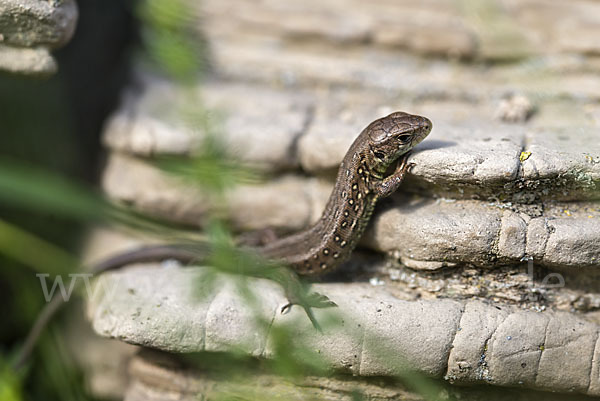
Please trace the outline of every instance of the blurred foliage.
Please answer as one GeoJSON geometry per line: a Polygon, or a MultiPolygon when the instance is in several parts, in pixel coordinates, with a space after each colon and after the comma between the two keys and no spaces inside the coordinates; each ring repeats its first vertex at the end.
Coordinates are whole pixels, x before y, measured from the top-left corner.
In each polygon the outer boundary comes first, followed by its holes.
{"type": "Polygon", "coordinates": [[[142,22],[141,30],[146,48],[146,55],[165,73],[172,79],[181,83],[192,83],[196,79],[201,78],[201,74],[205,72],[207,64],[206,59],[206,47],[200,35],[200,30],[195,26],[199,19],[194,3],[186,0],[146,0],[138,3],[136,13],[142,22]]]}

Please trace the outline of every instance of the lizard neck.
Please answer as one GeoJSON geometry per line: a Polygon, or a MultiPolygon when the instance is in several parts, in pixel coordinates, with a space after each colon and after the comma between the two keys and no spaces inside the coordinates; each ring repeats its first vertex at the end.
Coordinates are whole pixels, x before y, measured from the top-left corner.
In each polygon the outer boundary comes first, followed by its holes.
{"type": "Polygon", "coordinates": [[[349,257],[363,233],[369,221],[378,198],[377,194],[371,190],[374,183],[381,180],[380,176],[368,170],[364,152],[354,152],[350,149],[342,163],[337,175],[336,183],[321,217],[314,225],[301,232],[281,239],[260,248],[259,252],[266,258],[280,260],[302,275],[316,275],[333,270],[349,257]]]}

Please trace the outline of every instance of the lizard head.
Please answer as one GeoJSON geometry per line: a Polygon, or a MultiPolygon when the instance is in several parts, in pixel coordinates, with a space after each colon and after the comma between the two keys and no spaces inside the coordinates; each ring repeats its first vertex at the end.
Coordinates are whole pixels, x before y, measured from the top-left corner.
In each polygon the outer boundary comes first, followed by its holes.
{"type": "Polygon", "coordinates": [[[432,122],[427,118],[402,112],[395,112],[387,116],[374,121],[364,131],[368,138],[369,147],[366,158],[367,165],[372,171],[383,174],[390,165],[421,142],[430,132],[432,128],[432,122]]]}

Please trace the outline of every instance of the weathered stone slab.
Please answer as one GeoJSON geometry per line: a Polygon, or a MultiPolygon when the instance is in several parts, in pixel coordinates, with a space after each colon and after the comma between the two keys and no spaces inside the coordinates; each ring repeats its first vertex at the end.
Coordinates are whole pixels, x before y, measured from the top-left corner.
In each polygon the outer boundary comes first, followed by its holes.
{"type": "MultiPolygon", "coordinates": [[[[564,130],[539,129],[534,131],[525,127],[474,120],[456,123],[434,118],[434,129],[427,139],[414,150],[410,160],[416,164],[402,189],[416,191],[431,196],[455,198],[498,199],[521,203],[529,203],[548,199],[567,200],[600,199],[600,130],[591,127],[578,129],[564,130]]],[[[331,171],[337,168],[354,139],[370,121],[383,116],[394,108],[385,105],[382,99],[377,99],[371,106],[347,104],[342,107],[335,103],[319,104],[313,121],[306,134],[301,137],[298,147],[300,161],[304,170],[314,172],[331,171]]]]}
{"type": "Polygon", "coordinates": [[[452,193],[457,193],[457,197],[499,197],[506,196],[504,185],[518,179],[520,166],[519,156],[523,147],[525,132],[523,127],[499,124],[451,125],[439,120],[428,138],[415,149],[412,160],[416,164],[411,171],[420,181],[417,186],[428,192],[433,192],[442,196],[452,193]]]}
{"type": "Polygon", "coordinates": [[[140,160],[115,153],[108,160],[103,173],[102,182],[102,188],[110,198],[133,206],[140,211],[176,222],[192,225],[200,225],[209,208],[208,197],[196,188],[187,185],[182,181],[168,176],[164,173],[160,173],[159,169],[140,160]]]}
{"type": "Polygon", "coordinates": [[[590,72],[583,58],[569,58],[560,54],[544,58],[536,58],[520,63],[494,66],[489,69],[476,69],[467,64],[457,64],[438,59],[423,59],[409,52],[372,47],[365,51],[363,47],[350,48],[341,53],[337,45],[321,43],[310,46],[305,43],[274,46],[273,42],[278,43],[280,38],[272,37],[259,39],[243,36],[237,38],[212,36],[210,40],[214,63],[222,76],[243,81],[257,81],[293,87],[321,87],[326,86],[356,88],[385,91],[401,95],[407,99],[469,99],[477,101],[501,98],[509,90],[517,90],[531,97],[549,100],[563,99],[596,101],[600,92],[600,84],[595,73],[590,72]]]}
{"type": "MultiPolygon", "coordinates": [[[[402,189],[420,192],[428,196],[456,198],[498,199],[520,203],[529,203],[548,199],[567,200],[600,199],[600,130],[593,126],[555,129],[502,124],[480,117],[465,118],[469,105],[446,106],[444,111],[424,105],[415,110],[433,118],[434,129],[428,138],[415,149],[411,160],[416,164],[402,189]]],[[[289,90],[266,89],[251,85],[214,82],[195,89],[212,112],[207,116],[212,126],[222,124],[224,130],[222,138],[229,152],[243,160],[272,171],[301,167],[305,171],[322,175],[336,170],[353,140],[370,121],[399,109],[416,112],[398,99],[384,96],[369,96],[366,91],[316,94],[311,98],[308,92],[295,93],[289,90]]],[[[201,145],[205,132],[186,123],[185,112],[192,116],[195,110],[190,110],[190,92],[153,78],[148,78],[145,89],[140,95],[131,91],[125,96],[122,107],[110,120],[105,130],[104,141],[112,150],[146,156],[161,154],[188,154],[201,145]]]]}
{"type": "Polygon", "coordinates": [[[489,347],[488,343],[497,328],[507,317],[511,313],[509,308],[492,308],[481,302],[466,302],[464,312],[460,320],[449,356],[448,366],[445,378],[451,382],[474,383],[481,381],[487,381],[489,377],[489,367],[486,358],[489,347]]]}
{"type": "Polygon", "coordinates": [[[228,152],[244,161],[270,169],[291,168],[297,166],[295,145],[309,118],[310,102],[303,96],[252,85],[215,83],[203,85],[197,88],[182,88],[154,78],[147,78],[142,93],[131,91],[124,96],[122,107],[108,122],[104,135],[104,142],[110,149],[146,156],[158,154],[191,154],[206,135],[206,127],[197,123],[198,118],[206,120],[210,128],[224,143],[228,152]],[[206,115],[208,109],[212,114],[206,115]],[[201,101],[205,104],[195,104],[201,101]]]}
{"type": "MultiPolygon", "coordinates": [[[[250,395],[260,399],[282,399],[289,401],[319,400],[324,401],[351,401],[356,398],[357,386],[360,386],[361,395],[383,401],[425,401],[423,397],[398,383],[393,385],[373,382],[355,377],[350,381],[344,378],[310,376],[304,375],[293,380],[270,372],[266,373],[258,364],[247,367],[252,374],[252,380],[248,380],[243,377],[220,377],[211,374],[210,368],[201,368],[206,365],[204,358],[207,354],[197,354],[193,360],[199,362],[199,368],[182,365],[175,356],[148,350],[144,350],[134,358],[129,368],[133,379],[124,401],[160,401],[172,398],[182,401],[196,401],[200,396],[209,399],[217,399],[238,394],[243,397],[250,395]]],[[[448,391],[463,395],[462,399],[466,401],[478,401],[478,398],[464,398],[464,391],[440,388],[446,395],[448,391]]],[[[494,401],[498,398],[490,398],[489,388],[485,398],[494,401]]]]}
{"type": "Polygon", "coordinates": [[[555,131],[547,129],[530,132],[527,138],[527,143],[524,150],[526,158],[522,163],[523,197],[532,196],[531,193],[546,193],[551,197],[575,199],[585,193],[592,198],[600,198],[600,127],[580,128],[574,128],[555,131]]]}
{"type": "Polygon", "coordinates": [[[314,178],[303,178],[292,175],[283,176],[259,185],[239,185],[229,190],[224,199],[218,199],[177,177],[169,175],[143,160],[114,153],[109,159],[104,171],[102,186],[107,195],[113,199],[133,206],[138,210],[173,221],[194,226],[202,225],[209,212],[224,211],[236,229],[244,230],[257,230],[267,228],[273,228],[289,231],[302,229],[319,218],[331,191],[330,184],[314,178]]]}
{"type": "Polygon", "coordinates": [[[148,347],[177,352],[244,350],[247,354],[269,358],[275,354],[268,325],[261,325],[251,316],[257,316],[279,328],[291,327],[296,334],[285,352],[295,353],[299,344],[308,344],[322,354],[335,371],[350,371],[359,376],[380,376],[403,373],[408,366],[430,376],[471,383],[482,383],[580,393],[598,396],[596,349],[600,327],[569,313],[537,312],[481,303],[438,300],[409,302],[396,299],[382,287],[356,283],[315,285],[316,290],[328,296],[340,306],[336,309],[316,310],[316,316],[324,325],[324,335],[315,331],[302,311],[295,307],[290,314],[280,315],[279,310],[286,302],[281,290],[273,283],[252,279],[248,286],[258,301],[256,309],[243,299],[230,277],[220,275],[213,291],[204,290],[202,298],[198,294],[199,287],[210,272],[205,268],[179,268],[168,265],[161,267],[146,265],[106,274],[99,279],[88,305],[88,313],[96,333],[148,347]]]}
{"type": "Polygon", "coordinates": [[[453,1],[437,1],[433,8],[431,3],[408,0],[399,2],[373,1],[366,3],[355,0],[324,2],[313,0],[292,4],[281,0],[256,3],[233,0],[221,1],[213,0],[203,2],[202,10],[206,16],[205,28],[210,38],[244,41],[249,36],[265,37],[272,41],[284,41],[288,44],[312,42],[338,44],[342,42],[348,47],[357,47],[366,43],[373,47],[403,48],[419,54],[455,57],[514,60],[532,53],[540,54],[575,53],[586,55],[600,55],[600,47],[592,34],[600,28],[597,20],[598,6],[593,1],[576,0],[568,4],[559,2],[532,0],[504,0],[498,3],[481,2],[472,4],[467,8],[453,1]]]}
{"type": "Polygon", "coordinates": [[[533,218],[525,212],[506,210],[511,205],[471,201],[428,200],[420,198],[398,200],[398,206],[390,206],[383,212],[375,215],[372,231],[365,234],[365,241],[376,249],[394,254],[404,265],[416,269],[433,269],[463,263],[485,266],[516,263],[531,259],[536,265],[574,269],[586,267],[598,268],[600,258],[600,208],[595,203],[569,205],[579,208],[572,211],[566,208],[569,204],[547,204],[543,216],[533,218]]]}

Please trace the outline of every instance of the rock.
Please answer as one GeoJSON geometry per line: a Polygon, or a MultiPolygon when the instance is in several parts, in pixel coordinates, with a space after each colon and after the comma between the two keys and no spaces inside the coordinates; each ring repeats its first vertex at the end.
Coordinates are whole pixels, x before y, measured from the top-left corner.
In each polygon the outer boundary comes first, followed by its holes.
{"type": "Polygon", "coordinates": [[[103,173],[102,182],[103,190],[114,200],[131,205],[140,211],[175,222],[191,225],[200,225],[209,209],[207,196],[194,187],[185,184],[182,180],[170,177],[164,173],[160,174],[158,169],[145,162],[117,154],[113,154],[108,160],[103,173]]]}
{"type": "Polygon", "coordinates": [[[34,48],[19,48],[0,44],[0,69],[11,73],[29,75],[39,77],[45,77],[54,74],[58,69],[57,64],[47,48],[42,47],[34,48]]]}
{"type": "Polygon", "coordinates": [[[536,265],[573,270],[584,268],[596,269],[600,259],[600,210],[595,204],[579,205],[580,209],[567,214],[561,213],[568,204],[545,204],[545,216],[533,217],[524,212],[506,210],[507,205],[470,201],[436,201],[419,198],[405,199],[396,206],[389,205],[382,213],[375,215],[372,231],[365,234],[366,242],[377,250],[391,253],[398,257],[403,264],[414,269],[432,269],[466,263],[481,266],[504,264],[515,264],[531,258],[536,265]]]}
{"type": "Polygon", "coordinates": [[[476,56],[478,51],[478,39],[474,31],[464,24],[457,18],[448,17],[448,15],[441,15],[438,9],[434,11],[430,10],[422,10],[413,18],[404,18],[405,11],[398,7],[387,7],[386,12],[382,12],[378,15],[379,21],[373,26],[373,43],[396,48],[403,48],[418,54],[441,56],[451,58],[472,58],[476,56]],[[404,21],[400,24],[396,23],[399,19],[404,21]]]}
{"type": "Polygon", "coordinates": [[[85,319],[85,313],[80,302],[75,310],[71,308],[67,328],[62,331],[69,356],[76,365],[82,372],[82,378],[85,382],[86,391],[100,399],[122,399],[129,385],[130,379],[127,368],[131,359],[140,348],[125,343],[100,337],[94,332],[89,324],[85,319]],[[86,351],[81,353],[82,349],[86,351]]]}
{"type": "Polygon", "coordinates": [[[526,158],[522,162],[523,196],[534,193],[538,196],[545,196],[573,200],[580,200],[586,198],[597,199],[600,187],[600,142],[598,138],[598,128],[581,128],[567,130],[559,130],[541,129],[531,132],[528,136],[524,151],[528,152],[526,158]]]}
{"type": "Polygon", "coordinates": [[[74,32],[78,15],[76,3],[72,0],[51,1],[31,0],[0,0],[0,69],[12,73],[38,77],[46,77],[53,74],[57,71],[57,62],[50,54],[50,50],[63,46],[70,40],[74,32]]]}
{"type": "Polygon", "coordinates": [[[306,179],[293,175],[283,176],[275,180],[259,185],[239,185],[229,190],[223,199],[218,199],[202,190],[196,185],[191,185],[180,178],[167,174],[151,164],[138,159],[114,153],[108,160],[102,180],[103,190],[114,200],[128,204],[143,212],[172,221],[192,226],[201,226],[209,213],[225,212],[235,228],[242,230],[258,230],[266,228],[275,228],[284,231],[293,231],[301,229],[319,218],[331,191],[331,185],[316,179],[306,179]]]}
{"type": "Polygon", "coordinates": [[[417,165],[410,171],[418,178],[418,182],[410,182],[426,193],[434,193],[438,196],[456,198],[500,199],[520,203],[529,203],[551,199],[560,200],[574,200],[597,199],[600,179],[600,144],[597,140],[597,131],[593,128],[573,128],[569,131],[546,129],[526,130],[519,127],[500,125],[478,126],[472,127],[447,125],[444,121],[434,122],[434,129],[428,138],[416,148],[411,160],[417,165]]]}
{"type": "Polygon", "coordinates": [[[379,376],[403,374],[407,366],[426,375],[456,381],[580,393],[598,396],[598,363],[597,354],[599,326],[568,313],[538,312],[471,301],[436,300],[402,301],[387,293],[384,288],[357,283],[315,285],[315,290],[328,296],[340,306],[333,310],[315,310],[316,317],[325,324],[324,334],[316,333],[301,309],[293,308],[291,313],[282,316],[278,311],[286,301],[279,287],[270,282],[252,279],[247,285],[257,299],[253,306],[245,301],[230,276],[218,275],[212,292],[205,286],[199,295],[199,283],[205,282],[213,274],[206,268],[182,268],[142,265],[105,274],[95,284],[88,306],[88,315],[96,332],[101,335],[148,347],[174,352],[225,351],[236,349],[257,357],[270,358],[278,352],[269,324],[259,324],[254,315],[280,329],[293,328],[293,342],[286,345],[286,353],[304,352],[302,346],[318,351],[335,371],[349,371],[358,376],[379,376]]]}
{"type": "Polygon", "coordinates": [[[314,51],[342,43],[353,50],[360,51],[359,46],[368,43],[371,48],[400,47],[416,53],[446,57],[464,57],[491,60],[514,60],[516,55],[520,57],[536,54],[551,55],[564,52],[597,55],[599,47],[593,33],[598,30],[598,6],[593,1],[577,0],[573,6],[549,1],[528,0],[524,1],[504,0],[500,4],[481,2],[465,8],[451,1],[438,1],[433,8],[430,3],[413,1],[394,2],[376,1],[366,4],[356,0],[345,0],[325,3],[314,0],[292,5],[284,1],[249,3],[237,0],[219,1],[212,0],[203,2],[202,9],[207,16],[205,27],[210,40],[250,42],[267,46],[314,45],[314,51]]]}
{"type": "Polygon", "coordinates": [[[494,115],[495,119],[510,123],[523,123],[532,115],[534,108],[530,100],[526,97],[522,95],[513,95],[510,96],[503,99],[499,104],[494,115]]]}
{"type": "MultiPolygon", "coordinates": [[[[519,126],[476,121],[455,123],[445,120],[433,119],[434,128],[429,137],[415,148],[410,160],[415,164],[402,190],[416,191],[430,196],[456,198],[498,199],[521,203],[529,203],[551,199],[562,200],[597,199],[600,180],[600,144],[597,138],[597,132],[593,127],[569,130],[542,128],[532,130],[519,126]]],[[[370,107],[364,105],[345,107],[326,103],[318,105],[316,115],[306,134],[301,137],[298,147],[301,164],[304,170],[317,173],[337,169],[351,144],[368,122],[384,115],[392,109],[374,104],[370,107]]]]}
{"type": "MultiPolygon", "coordinates": [[[[190,110],[191,99],[185,90],[153,78],[147,78],[144,90],[138,94],[131,91],[124,98],[122,107],[110,120],[104,132],[104,141],[111,150],[145,156],[168,154],[188,154],[201,144],[206,132],[191,129],[184,113],[207,119],[204,123],[214,126],[222,125],[224,130],[221,137],[229,153],[265,170],[276,171],[301,166],[303,170],[320,175],[327,175],[336,170],[350,145],[369,122],[392,111],[405,108],[393,98],[382,96],[370,96],[365,92],[332,92],[310,96],[306,93],[262,88],[254,85],[213,83],[197,88],[206,104],[206,109],[199,105],[197,110],[190,110]],[[216,113],[206,115],[206,110],[221,110],[222,118],[216,113]]],[[[469,105],[455,105],[444,111],[419,106],[423,113],[433,119],[434,129],[428,138],[415,149],[411,160],[416,164],[406,182],[405,189],[436,197],[494,199],[523,203],[529,203],[551,199],[564,200],[597,199],[600,179],[600,154],[595,127],[565,128],[529,127],[495,123],[482,118],[467,118],[469,105]]]]}
{"type": "Polygon", "coordinates": [[[179,87],[152,77],[146,77],[142,92],[131,89],[124,97],[122,107],[110,118],[104,133],[104,143],[113,150],[146,156],[161,154],[188,154],[193,152],[207,134],[207,126],[224,144],[230,154],[259,167],[275,170],[292,168],[297,166],[295,145],[298,137],[302,134],[310,115],[310,103],[306,97],[245,84],[207,84],[193,90],[191,94],[188,88],[179,87]],[[206,110],[211,110],[210,114],[206,114],[206,110]]]}
{"type": "Polygon", "coordinates": [[[457,264],[463,261],[479,265],[486,265],[492,262],[494,256],[492,249],[500,231],[502,211],[488,207],[482,203],[470,201],[466,203],[440,202],[421,199],[416,199],[401,206],[392,208],[375,217],[372,244],[381,251],[394,253],[404,265],[416,269],[437,269],[444,266],[457,264]]]}
{"type": "Polygon", "coordinates": [[[518,157],[521,151],[525,133],[523,129],[519,127],[500,125],[453,125],[440,121],[434,121],[434,129],[427,139],[416,147],[411,160],[415,165],[410,172],[420,179],[416,186],[429,193],[433,192],[438,196],[446,196],[458,198],[476,196],[481,198],[492,197],[502,198],[505,184],[518,180],[520,166],[518,157]],[[451,192],[455,196],[449,196],[451,192]]]}
{"type": "MultiPolygon", "coordinates": [[[[206,33],[210,43],[215,68],[221,76],[242,81],[263,82],[293,87],[339,87],[386,91],[411,99],[428,99],[480,100],[501,98],[507,91],[518,90],[530,98],[582,100],[596,101],[600,92],[600,83],[589,67],[589,62],[595,62],[595,52],[592,32],[595,22],[589,21],[589,15],[595,15],[595,6],[589,1],[581,2],[580,9],[563,5],[549,13],[540,12],[537,0],[507,4],[488,10],[485,2],[479,9],[457,10],[454,3],[438,3],[434,13],[429,3],[384,3],[364,5],[352,0],[336,2],[353,26],[361,24],[354,35],[349,35],[337,21],[331,5],[309,2],[298,5],[278,14],[281,22],[259,24],[246,21],[251,12],[263,20],[279,11],[273,4],[285,9],[281,2],[258,3],[245,8],[239,1],[231,0],[225,3],[213,1],[202,3],[207,16],[206,33]],[[504,63],[490,63],[487,68],[474,68],[472,64],[459,64],[447,61],[447,56],[480,59],[512,61],[504,63]],[[556,38],[555,23],[559,19],[566,32],[579,32],[576,37],[566,33],[561,36],[570,43],[569,50],[543,38],[556,38]],[[286,31],[289,21],[301,19],[303,14],[308,27],[301,35],[302,40],[286,31]],[[357,22],[356,10],[360,10],[367,22],[357,22]],[[315,28],[315,21],[329,20],[325,27],[315,28]],[[423,54],[439,56],[425,59],[418,56],[423,54]],[[341,50],[339,36],[346,42],[341,50]],[[575,50],[574,43],[581,44],[579,49],[575,50]],[[584,51],[572,56],[573,51],[584,51]],[[416,16],[407,20],[406,15],[416,16]],[[240,14],[239,9],[248,10],[240,14]]],[[[549,9],[556,4],[549,2],[549,9]]]]}
{"type": "MultiPolygon", "coordinates": [[[[412,198],[398,194],[386,207],[378,209],[373,218],[373,228],[365,234],[363,241],[376,250],[394,254],[405,265],[414,269],[432,269],[466,263],[478,266],[520,263],[524,259],[532,259],[536,265],[568,269],[597,266],[600,256],[598,221],[600,217],[600,209],[593,203],[564,204],[560,203],[545,203],[541,214],[535,207],[532,211],[517,204],[464,200],[454,201],[412,198]]],[[[168,220],[188,225],[201,226],[208,214],[219,210],[225,212],[236,230],[245,231],[273,228],[288,232],[300,230],[319,219],[331,190],[331,183],[313,178],[309,179],[288,175],[264,184],[237,186],[228,192],[224,203],[175,177],[171,176],[140,160],[116,154],[109,159],[103,178],[103,188],[111,198],[132,205],[137,209],[168,220]]]]}
{"type": "Polygon", "coordinates": [[[53,49],[60,47],[69,41],[74,32],[78,15],[76,3],[72,0],[51,1],[29,0],[0,0],[0,42],[16,47],[31,48],[41,46],[53,49]]]}

